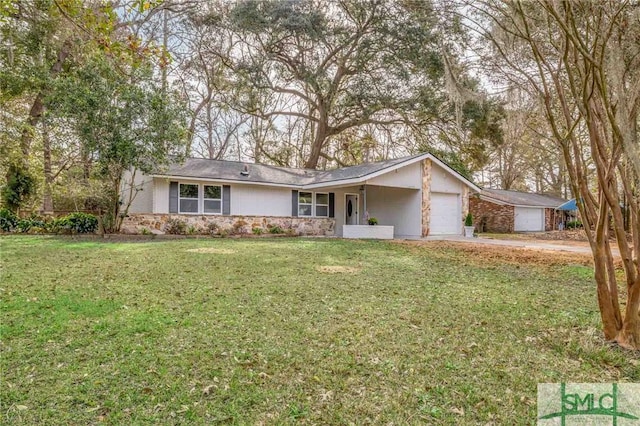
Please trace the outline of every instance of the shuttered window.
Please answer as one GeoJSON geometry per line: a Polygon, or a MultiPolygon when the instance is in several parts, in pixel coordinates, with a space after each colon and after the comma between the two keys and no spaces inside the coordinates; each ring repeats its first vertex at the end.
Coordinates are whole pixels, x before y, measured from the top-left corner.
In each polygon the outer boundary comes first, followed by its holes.
{"type": "Polygon", "coordinates": [[[299,192],[298,203],[298,216],[313,216],[313,192],[299,192]]]}
{"type": "Polygon", "coordinates": [[[230,199],[231,189],[229,185],[216,185],[189,183],[170,182],[169,195],[169,213],[194,214],[230,214],[230,199]]]}
{"type": "Polygon", "coordinates": [[[222,186],[204,185],[203,206],[204,213],[209,214],[220,214],[222,211],[222,186]]]}
{"type": "Polygon", "coordinates": [[[198,213],[199,189],[199,185],[195,184],[179,184],[179,213],[198,213]]]}
{"type": "Polygon", "coordinates": [[[329,193],[315,193],[315,216],[320,217],[329,217],[329,193]]]}

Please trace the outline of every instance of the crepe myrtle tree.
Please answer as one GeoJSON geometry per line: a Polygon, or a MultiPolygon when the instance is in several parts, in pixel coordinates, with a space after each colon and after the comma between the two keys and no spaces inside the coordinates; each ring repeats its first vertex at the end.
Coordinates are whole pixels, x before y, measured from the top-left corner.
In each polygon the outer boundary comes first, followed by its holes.
{"type": "Polygon", "coordinates": [[[626,348],[640,349],[640,144],[638,139],[640,124],[640,46],[637,41],[640,34],[637,3],[631,2],[559,2],[543,0],[532,2],[485,0],[480,2],[465,2],[464,6],[477,12],[469,16],[479,19],[477,29],[493,51],[493,72],[502,72],[507,80],[524,88],[540,103],[558,150],[562,155],[593,255],[597,299],[605,338],[626,348]],[[621,271],[617,269],[613,251],[614,244],[620,253],[621,271]],[[626,286],[625,291],[619,291],[619,284],[626,286]]]}
{"type": "Polygon", "coordinates": [[[148,172],[166,165],[171,158],[178,159],[183,156],[186,148],[186,109],[178,96],[164,89],[154,80],[152,70],[148,65],[133,66],[124,73],[113,67],[109,60],[98,54],[72,74],[57,80],[53,91],[47,99],[47,108],[69,121],[93,163],[92,176],[102,181],[104,190],[100,207],[104,209],[103,224],[105,232],[118,232],[133,200],[140,189],[135,182],[136,172],[148,172]]]}

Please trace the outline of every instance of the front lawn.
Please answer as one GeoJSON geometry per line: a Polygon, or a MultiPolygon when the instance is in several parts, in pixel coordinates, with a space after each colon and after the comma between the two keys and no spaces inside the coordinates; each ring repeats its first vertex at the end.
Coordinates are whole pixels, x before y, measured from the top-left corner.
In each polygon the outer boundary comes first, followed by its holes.
{"type": "Polygon", "coordinates": [[[536,387],[539,382],[585,382],[640,381],[638,356],[603,343],[590,267],[571,262],[529,263],[503,261],[437,243],[416,246],[331,239],[195,239],[130,242],[27,236],[1,237],[1,420],[13,424],[230,424],[533,424],[536,416],[536,387]]]}

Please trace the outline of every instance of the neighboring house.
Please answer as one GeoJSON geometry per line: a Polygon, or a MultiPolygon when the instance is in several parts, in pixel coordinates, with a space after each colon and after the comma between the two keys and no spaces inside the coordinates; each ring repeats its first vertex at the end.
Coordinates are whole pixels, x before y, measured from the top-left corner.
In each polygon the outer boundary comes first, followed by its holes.
{"type": "Polygon", "coordinates": [[[124,223],[124,232],[141,232],[143,228],[162,232],[169,217],[179,217],[191,226],[202,229],[209,227],[236,228],[249,233],[257,227],[265,231],[270,227],[277,226],[305,235],[345,235],[348,227],[365,224],[365,213],[378,219],[379,226],[393,226],[393,236],[413,238],[439,234],[461,234],[463,218],[468,211],[468,190],[479,191],[479,188],[431,154],[421,154],[408,157],[326,171],[295,169],[248,163],[201,159],[188,159],[182,164],[171,165],[167,170],[149,175],[136,176],[135,181],[141,188],[129,210],[129,215],[124,223]]]}
{"type": "Polygon", "coordinates": [[[558,225],[563,219],[564,214],[555,209],[567,201],[563,198],[554,196],[508,190],[484,189],[479,193],[470,198],[470,211],[474,218],[476,229],[481,232],[514,232],[537,231],[548,231],[558,229],[558,225]]]}

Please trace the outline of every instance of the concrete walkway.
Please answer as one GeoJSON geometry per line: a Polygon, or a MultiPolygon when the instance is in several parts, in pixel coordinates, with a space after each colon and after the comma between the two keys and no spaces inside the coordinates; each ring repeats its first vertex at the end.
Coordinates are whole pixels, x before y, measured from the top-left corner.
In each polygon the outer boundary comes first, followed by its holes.
{"type": "MultiPolygon", "coordinates": [[[[452,235],[445,235],[441,236],[435,236],[427,237],[426,240],[435,241],[446,241],[495,246],[512,247],[517,247],[534,250],[559,251],[587,254],[591,255],[591,250],[589,246],[584,246],[564,244],[559,243],[557,244],[538,241],[516,240],[491,239],[485,238],[467,238],[462,236],[452,235]]],[[[616,256],[620,256],[618,250],[614,248],[612,253],[616,256]]]]}

